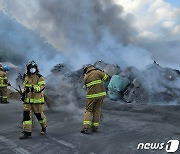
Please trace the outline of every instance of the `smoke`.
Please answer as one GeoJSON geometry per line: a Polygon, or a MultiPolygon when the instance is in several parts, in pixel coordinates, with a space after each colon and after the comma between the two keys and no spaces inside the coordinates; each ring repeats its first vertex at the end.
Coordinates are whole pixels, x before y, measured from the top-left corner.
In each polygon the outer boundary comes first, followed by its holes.
{"type": "MultiPolygon", "coordinates": [[[[77,81],[75,82],[70,81],[73,80],[62,74],[60,75],[61,74],[55,75],[55,74],[46,78],[47,83],[46,90],[48,92],[48,96],[52,97],[56,104],[56,107],[52,109],[55,111],[60,111],[70,113],[68,114],[72,115],[73,119],[77,121],[81,121],[83,112],[82,108],[84,105],[84,101],[86,100],[78,99],[77,89],[79,92],[80,90],[76,86],[77,81]]],[[[84,94],[85,96],[85,92],[84,90],[84,94]]],[[[82,85],[81,88],[82,90],[82,85]]]]}
{"type": "Polygon", "coordinates": [[[174,102],[175,102],[179,103],[180,91],[180,77],[178,73],[174,70],[170,68],[164,68],[159,65],[155,64],[151,64],[153,65],[149,65],[147,69],[144,71],[142,76],[144,81],[144,85],[146,88],[149,94],[149,101],[152,102],[160,102],[160,104],[169,104],[169,105],[174,102]],[[174,100],[176,101],[173,101],[174,100]]]}
{"type": "MultiPolygon", "coordinates": [[[[152,43],[149,48],[138,45],[137,40],[141,42],[138,37],[138,32],[134,27],[135,21],[141,19],[137,19],[131,14],[127,14],[121,5],[118,5],[111,0],[77,0],[73,1],[67,0],[54,0],[50,1],[44,0],[33,0],[29,1],[19,0],[4,1],[5,13],[9,16],[15,18],[18,22],[23,24],[26,27],[35,31],[45,38],[45,40],[51,44],[60,51],[63,51],[63,55],[60,59],[56,56],[53,62],[60,63],[58,62],[64,60],[72,65],[76,69],[80,68],[84,64],[89,63],[93,63],[97,60],[103,60],[111,63],[115,63],[125,67],[131,65],[135,66],[141,69],[152,62],[152,58],[158,60],[165,66],[172,66],[179,68],[178,60],[180,55],[178,54],[179,46],[174,50],[170,50],[171,46],[166,46],[163,50],[159,44],[157,48],[153,48],[154,44],[152,43]],[[166,56],[162,56],[162,50],[166,51],[166,56]]],[[[30,54],[34,53],[39,55],[37,60],[44,63],[50,58],[46,54],[50,49],[44,50],[38,47],[38,51],[30,50],[30,54]],[[44,58],[38,58],[43,56],[44,54],[44,58]]],[[[44,69],[44,65],[40,64],[44,69]]],[[[53,51],[51,55],[54,55],[53,51]]],[[[28,55],[29,58],[32,55],[28,55]]]]}
{"type": "MultiPolygon", "coordinates": [[[[51,68],[57,63],[57,61],[61,62],[65,59],[61,58],[64,57],[59,53],[57,53],[57,51],[51,44],[47,43],[46,39],[42,37],[39,36],[39,34],[31,30],[29,30],[25,27],[18,23],[13,19],[5,15],[1,12],[0,15],[0,27],[1,25],[0,34],[0,40],[1,38],[0,47],[0,57],[1,61],[8,61],[20,66],[24,69],[25,69],[25,64],[30,60],[35,60],[39,64],[40,68],[44,75],[49,73],[51,68]]],[[[18,72],[21,73],[23,72],[18,72]]]]}
{"type": "MultiPolygon", "coordinates": [[[[126,14],[123,9],[123,7],[116,4],[111,0],[78,0],[74,1],[66,0],[52,0],[54,1],[41,0],[23,1],[11,0],[6,3],[6,14],[14,18],[25,26],[36,31],[57,49],[63,52],[64,58],[76,69],[80,68],[84,64],[89,63],[93,63],[98,60],[103,60],[111,63],[115,63],[125,67],[131,65],[142,68],[151,62],[151,53],[135,45],[133,45],[137,35],[137,32],[133,25],[134,21],[134,18],[132,14],[126,14]]],[[[59,64],[58,57],[57,59],[56,59],[59,64]]],[[[46,54],[44,50],[44,54],[46,54]]]]}
{"type": "Polygon", "coordinates": [[[157,62],[163,66],[168,67],[174,68],[176,69],[180,69],[179,59],[180,57],[179,50],[180,52],[180,41],[176,40],[178,41],[168,41],[162,42],[164,41],[153,43],[147,43],[142,45],[142,47],[146,49],[152,53],[152,58],[157,61],[157,62]]]}

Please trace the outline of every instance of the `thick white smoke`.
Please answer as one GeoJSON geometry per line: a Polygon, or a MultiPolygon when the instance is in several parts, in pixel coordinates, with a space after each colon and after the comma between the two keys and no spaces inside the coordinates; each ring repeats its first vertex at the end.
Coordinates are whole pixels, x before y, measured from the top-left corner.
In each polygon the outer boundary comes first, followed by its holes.
{"type": "MultiPolygon", "coordinates": [[[[128,65],[132,65],[141,68],[152,62],[152,58],[158,61],[165,66],[173,66],[179,68],[178,60],[180,55],[177,51],[169,52],[171,47],[167,45],[162,53],[161,45],[158,45],[156,49],[153,42],[149,48],[144,45],[138,46],[136,40],[140,41],[138,35],[139,35],[135,27],[135,20],[140,20],[142,19],[137,19],[131,14],[125,13],[123,8],[121,5],[117,5],[113,0],[77,0],[73,1],[69,0],[54,0],[50,1],[46,0],[33,0],[29,1],[21,0],[10,0],[8,1],[4,1],[4,7],[7,15],[14,18],[19,22],[23,24],[24,26],[36,31],[57,49],[63,52],[66,60],[76,69],[87,63],[92,63],[97,60],[104,60],[110,63],[115,63],[124,67],[128,65]],[[133,43],[136,42],[136,45],[133,43]]],[[[39,59],[40,62],[46,63],[47,59],[39,59]]],[[[58,57],[55,60],[59,63],[58,57]]],[[[179,46],[177,46],[176,50],[179,50],[179,46]]]]}
{"type": "MultiPolygon", "coordinates": [[[[38,33],[28,29],[15,21],[14,19],[10,18],[2,12],[0,12],[0,40],[1,38],[0,47],[0,61],[2,62],[6,61],[7,62],[11,62],[25,69],[25,65],[28,61],[33,59],[34,60],[39,64],[40,68],[44,75],[46,75],[50,72],[50,68],[52,68],[58,62],[64,62],[64,58],[63,58],[62,54],[58,53],[56,49],[50,44],[47,42],[45,38],[41,37],[40,37],[38,33]]],[[[19,73],[23,73],[21,72],[16,72],[19,73]]]]}
{"type": "MultiPolygon", "coordinates": [[[[106,61],[110,63],[115,63],[120,65],[124,67],[128,65],[133,65],[139,68],[143,68],[143,67],[151,62],[151,54],[146,50],[136,46],[133,43],[135,39],[137,34],[136,30],[133,25],[134,18],[132,14],[124,14],[123,7],[116,4],[111,0],[90,0],[92,1],[84,0],[78,0],[74,1],[66,0],[55,0],[51,1],[41,0],[23,1],[11,0],[6,3],[6,13],[10,16],[15,18],[27,27],[35,30],[43,36],[55,47],[62,51],[69,62],[76,69],[80,68],[84,64],[89,63],[93,63],[97,60],[102,60],[106,61]]],[[[59,62],[57,59],[57,63],[59,62]]]]}

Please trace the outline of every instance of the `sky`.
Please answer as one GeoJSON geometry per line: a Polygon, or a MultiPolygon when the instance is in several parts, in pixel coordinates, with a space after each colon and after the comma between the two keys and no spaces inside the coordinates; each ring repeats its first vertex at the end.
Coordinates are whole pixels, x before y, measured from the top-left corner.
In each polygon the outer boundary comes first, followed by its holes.
{"type": "Polygon", "coordinates": [[[134,15],[136,21],[134,23],[139,32],[138,37],[141,40],[147,39],[150,40],[162,40],[160,39],[167,40],[175,40],[180,39],[180,17],[179,19],[180,13],[179,0],[170,0],[166,1],[162,0],[115,0],[118,4],[123,6],[125,10],[125,12],[128,12],[134,15]]]}
{"type": "MultiPolygon", "coordinates": [[[[163,39],[166,40],[175,40],[180,39],[180,1],[178,0],[114,0],[114,2],[124,7],[124,14],[125,14],[129,13],[133,15],[134,19],[134,25],[138,31],[138,36],[134,39],[140,41],[144,40],[155,41],[163,39]]],[[[7,12],[11,17],[16,18],[19,22],[28,27],[33,28],[35,27],[34,23],[28,23],[31,22],[27,19],[31,18],[38,9],[38,1],[40,0],[33,0],[29,1],[23,0],[0,0],[0,9],[5,8],[5,9],[10,8],[7,12]],[[13,9],[13,7],[17,7],[15,6],[19,6],[19,9],[13,9]],[[23,18],[25,17],[23,16],[18,15],[21,14],[26,15],[27,18],[23,18]],[[12,12],[11,10],[12,7],[12,12]]]]}
{"type": "Polygon", "coordinates": [[[176,6],[180,7],[180,1],[178,0],[164,0],[167,2],[175,6],[176,6]]]}

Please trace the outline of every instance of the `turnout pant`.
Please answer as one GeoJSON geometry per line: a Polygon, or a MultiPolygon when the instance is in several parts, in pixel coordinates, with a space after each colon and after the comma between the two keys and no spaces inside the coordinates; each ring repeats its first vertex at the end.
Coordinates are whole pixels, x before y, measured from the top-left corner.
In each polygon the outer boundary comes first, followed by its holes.
{"type": "Polygon", "coordinates": [[[46,118],[44,114],[44,104],[24,104],[23,122],[23,132],[32,132],[32,111],[36,116],[36,117],[38,120],[42,128],[43,128],[47,127],[46,120],[46,118]]]}
{"type": "Polygon", "coordinates": [[[93,128],[91,127],[97,128],[99,127],[101,115],[101,108],[103,104],[103,98],[99,98],[95,99],[87,99],[86,101],[85,112],[84,116],[84,120],[83,124],[84,128],[93,128]]]}
{"type": "Polygon", "coordinates": [[[7,101],[7,87],[0,87],[0,103],[6,103],[7,101]]]}

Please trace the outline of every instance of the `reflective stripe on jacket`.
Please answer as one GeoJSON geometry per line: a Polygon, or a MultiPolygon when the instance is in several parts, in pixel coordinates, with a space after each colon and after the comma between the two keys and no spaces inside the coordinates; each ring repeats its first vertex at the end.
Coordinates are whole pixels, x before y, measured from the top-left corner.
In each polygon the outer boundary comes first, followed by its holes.
{"type": "Polygon", "coordinates": [[[8,80],[8,79],[6,71],[1,68],[0,71],[0,87],[7,87],[8,85],[7,86],[8,80]]]}
{"type": "Polygon", "coordinates": [[[30,92],[26,94],[25,102],[27,103],[31,103],[38,104],[44,103],[44,91],[43,93],[45,86],[45,82],[43,76],[42,76],[38,74],[34,74],[30,75],[25,75],[24,81],[23,85],[24,83],[24,89],[26,88],[30,88],[34,87],[34,92],[30,92]]]}
{"type": "Polygon", "coordinates": [[[104,97],[106,96],[106,93],[103,85],[103,81],[109,80],[108,79],[108,75],[103,72],[99,70],[97,70],[93,67],[89,67],[91,68],[88,68],[87,72],[84,77],[84,81],[86,88],[86,98],[88,99],[104,97]]]}

